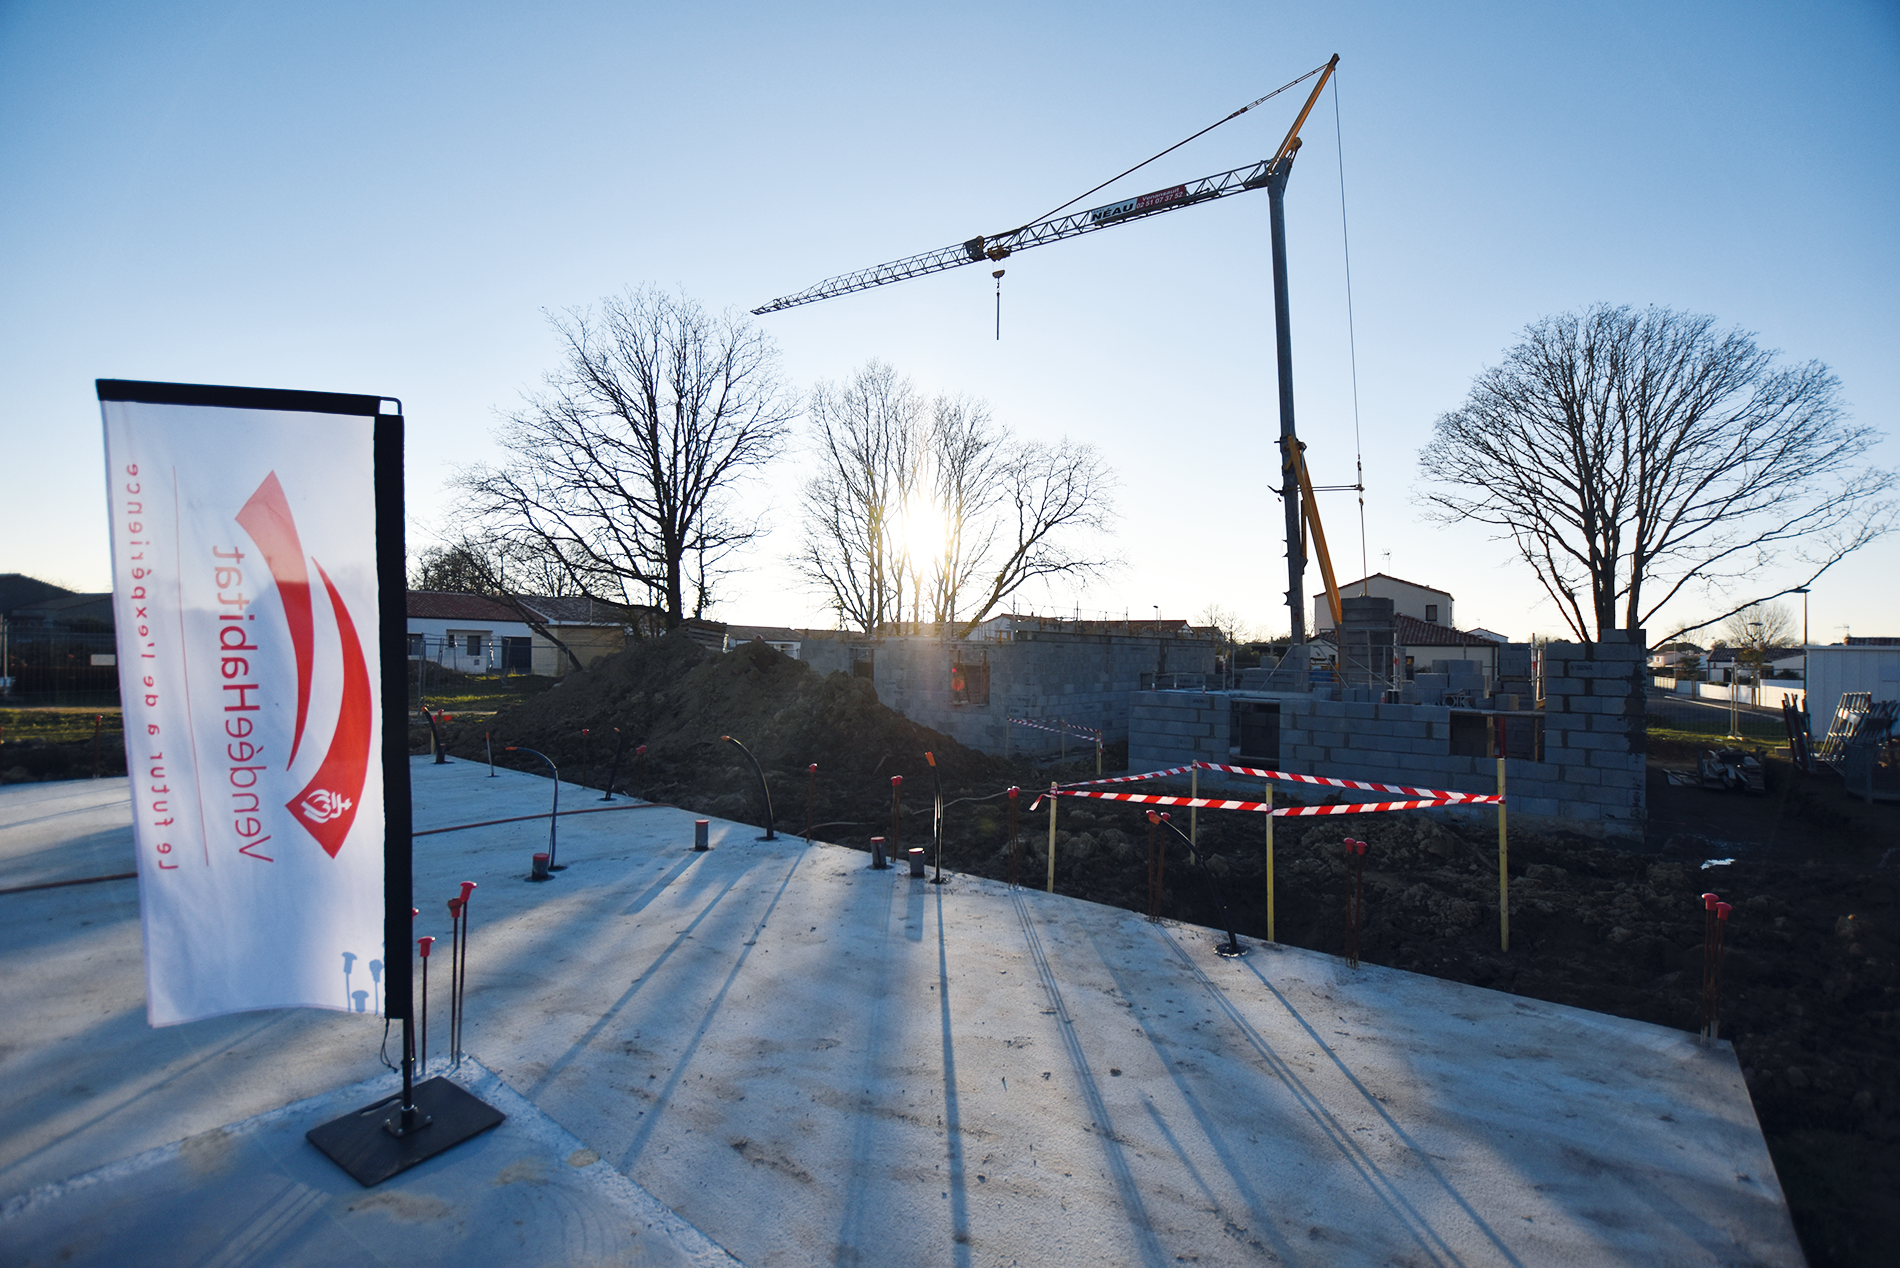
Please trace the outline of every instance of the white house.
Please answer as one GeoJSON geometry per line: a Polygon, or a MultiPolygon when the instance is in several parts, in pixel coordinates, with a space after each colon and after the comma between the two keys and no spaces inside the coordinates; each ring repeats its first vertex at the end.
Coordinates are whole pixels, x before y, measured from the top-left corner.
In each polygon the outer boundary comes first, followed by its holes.
{"type": "MultiPolygon", "coordinates": [[[[1341,584],[1339,588],[1342,597],[1368,596],[1393,599],[1395,615],[1410,618],[1427,624],[1455,628],[1452,609],[1453,597],[1448,592],[1381,574],[1341,584]]],[[[1325,591],[1313,595],[1313,632],[1332,631],[1334,624],[1325,591]]]]}
{"type": "Polygon", "coordinates": [[[426,659],[458,672],[479,674],[494,671],[528,672],[531,666],[533,637],[531,629],[510,607],[490,597],[448,592],[409,591],[406,606],[410,659],[426,659]]]}

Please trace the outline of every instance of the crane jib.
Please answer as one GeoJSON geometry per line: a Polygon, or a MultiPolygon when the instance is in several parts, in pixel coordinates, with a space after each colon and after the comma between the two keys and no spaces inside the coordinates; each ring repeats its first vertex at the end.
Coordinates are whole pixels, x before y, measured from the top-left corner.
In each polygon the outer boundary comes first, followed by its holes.
{"type": "Polygon", "coordinates": [[[1184,199],[1187,195],[1187,186],[1182,184],[1166,189],[1153,192],[1095,209],[1086,214],[1090,223],[1097,224],[1131,214],[1152,210],[1184,199]]]}

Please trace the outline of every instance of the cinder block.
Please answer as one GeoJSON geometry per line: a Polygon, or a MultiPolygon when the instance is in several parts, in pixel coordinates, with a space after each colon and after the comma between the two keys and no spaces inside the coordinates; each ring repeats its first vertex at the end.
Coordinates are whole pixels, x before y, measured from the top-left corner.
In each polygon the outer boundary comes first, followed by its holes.
{"type": "Polygon", "coordinates": [[[1356,701],[1340,704],[1340,717],[1361,721],[1371,721],[1377,717],[1377,705],[1367,702],[1360,702],[1356,701]]]}
{"type": "Polygon", "coordinates": [[[1604,777],[1603,771],[1588,764],[1587,760],[1582,763],[1566,763],[1561,768],[1561,779],[1563,783],[1580,787],[1593,787],[1602,785],[1604,777]]]}
{"type": "Polygon", "coordinates": [[[1521,798],[1507,794],[1507,812],[1516,812],[1531,815],[1539,815],[1555,818],[1561,814],[1562,803],[1555,799],[1540,797],[1525,797],[1521,798]]]}
{"type": "Polygon", "coordinates": [[[1592,802],[1576,800],[1565,800],[1560,803],[1560,816],[1565,819],[1586,822],[1602,818],[1601,807],[1592,802]]]}

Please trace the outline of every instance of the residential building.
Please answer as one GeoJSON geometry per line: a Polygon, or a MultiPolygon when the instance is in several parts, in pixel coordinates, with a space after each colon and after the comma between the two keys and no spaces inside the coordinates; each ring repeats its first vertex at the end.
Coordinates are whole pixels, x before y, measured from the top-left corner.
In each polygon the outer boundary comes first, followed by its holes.
{"type": "MultiPolygon", "coordinates": [[[[1455,628],[1452,594],[1441,590],[1379,573],[1369,577],[1341,584],[1341,596],[1365,596],[1393,599],[1395,614],[1433,625],[1455,628]]],[[[1330,631],[1335,626],[1325,591],[1313,595],[1312,629],[1316,633],[1330,631]]]]}

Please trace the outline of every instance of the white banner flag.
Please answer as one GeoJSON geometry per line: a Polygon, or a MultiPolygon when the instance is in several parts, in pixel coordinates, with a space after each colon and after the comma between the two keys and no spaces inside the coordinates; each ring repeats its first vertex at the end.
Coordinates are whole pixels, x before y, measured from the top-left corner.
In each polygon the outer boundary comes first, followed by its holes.
{"type": "Polygon", "coordinates": [[[293,1005],[380,1012],[384,921],[384,840],[376,525],[373,471],[374,399],[206,390],[204,400],[371,401],[370,415],[108,399],[112,389],[150,386],[102,383],[119,667],[134,818],[151,1025],[166,1025],[238,1011],[293,1005]]]}

